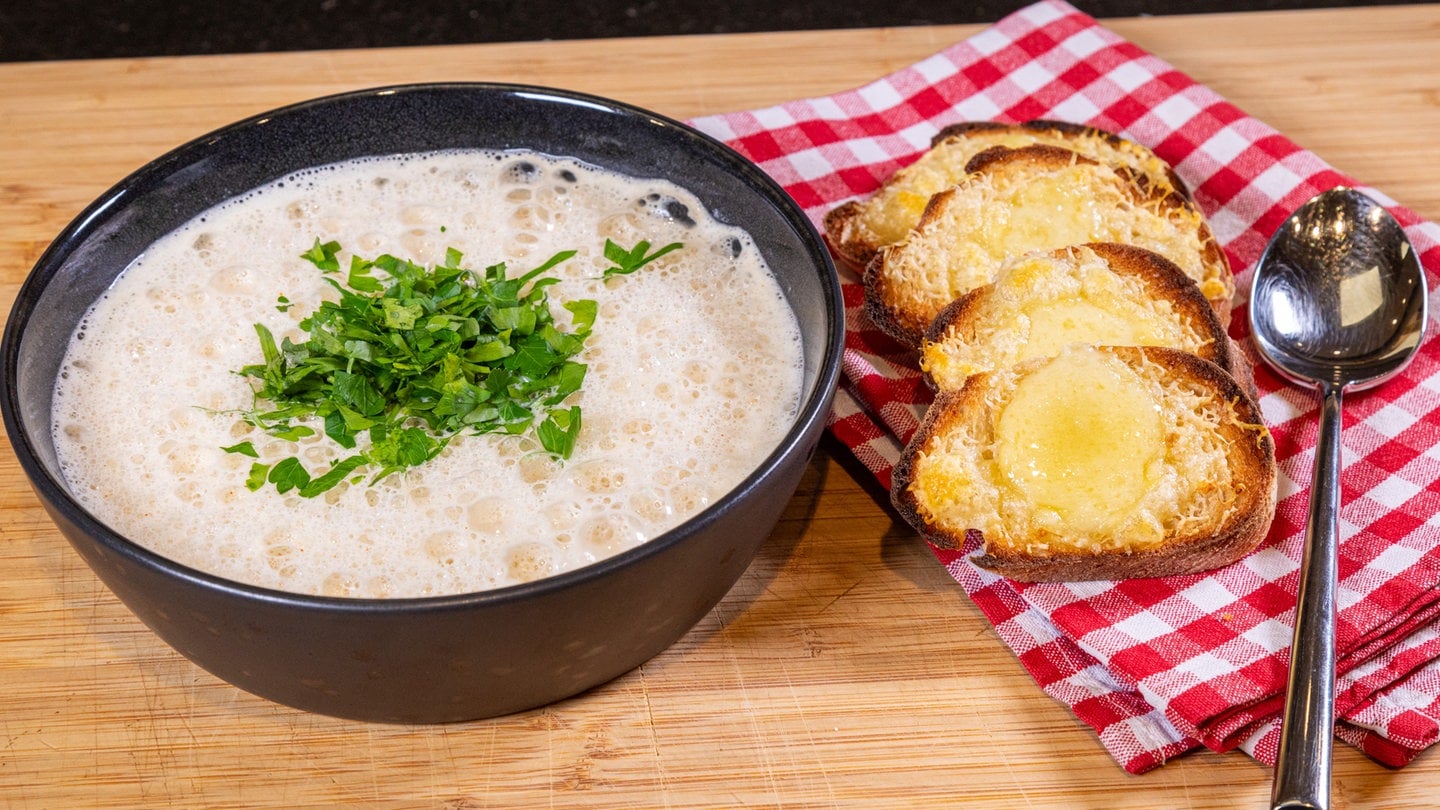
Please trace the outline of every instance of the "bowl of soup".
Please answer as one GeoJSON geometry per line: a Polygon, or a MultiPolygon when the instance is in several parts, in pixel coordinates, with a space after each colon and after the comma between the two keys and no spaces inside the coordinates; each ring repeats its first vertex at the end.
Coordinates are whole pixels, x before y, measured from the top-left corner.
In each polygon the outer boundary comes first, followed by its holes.
{"type": "Polygon", "coordinates": [[[451,722],[513,713],[576,695],[630,671],[682,637],[730,590],[772,531],[811,457],[833,401],[843,339],[843,308],[835,269],[811,222],[772,179],[728,147],[671,119],[616,101],[550,88],[458,82],[381,88],[306,101],[232,124],[173,150],[124,179],[81,213],[47,248],[21,289],[4,331],[3,416],[15,452],[42,504],[75,550],[129,610],[182,655],[232,685],[281,704],[338,717],[401,723],[451,722]]]}

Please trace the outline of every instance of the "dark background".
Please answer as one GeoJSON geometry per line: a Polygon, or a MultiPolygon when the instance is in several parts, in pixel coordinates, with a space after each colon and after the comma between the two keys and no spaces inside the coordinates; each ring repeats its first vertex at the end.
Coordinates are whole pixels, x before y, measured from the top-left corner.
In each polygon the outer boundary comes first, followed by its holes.
{"type": "MultiPolygon", "coordinates": [[[[564,39],[992,22],[1031,0],[827,0],[528,0],[290,0],[0,0],[0,62],[272,51],[564,39]]],[[[1385,4],[1336,0],[1202,0],[1188,3],[1129,0],[1072,0],[1072,4],[1096,18],[1385,4]]]]}

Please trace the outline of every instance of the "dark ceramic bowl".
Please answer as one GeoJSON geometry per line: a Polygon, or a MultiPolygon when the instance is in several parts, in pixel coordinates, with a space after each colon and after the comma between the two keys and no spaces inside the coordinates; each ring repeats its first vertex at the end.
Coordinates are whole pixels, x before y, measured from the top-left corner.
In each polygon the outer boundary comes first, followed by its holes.
{"type": "Polygon", "coordinates": [[[223,128],[168,153],[131,175],[86,209],[44,253],[21,290],[4,332],[3,417],[13,447],[35,491],[64,535],[106,585],[151,629],[190,660],[236,686],[274,701],[329,715],[392,722],[445,722],[499,715],[547,704],[611,680],[641,664],[676,641],[712,608],[743,573],[790,500],[822,431],[837,380],[844,325],[838,279],[823,243],[796,204],[759,169],[719,143],[673,121],[614,101],[548,89],[506,85],[448,84],[397,87],[341,95],[294,105],[223,128]],[[637,548],[585,568],[519,586],[465,595],[417,599],[365,600],[293,595],[221,579],[158,556],[122,537],[76,505],[59,470],[51,435],[52,389],[69,337],[87,308],[146,246],[193,216],[233,196],[299,169],[361,156],[454,148],[522,148],[574,157],[639,177],[665,176],[695,193],[719,220],[743,227],[754,237],[796,314],[803,335],[804,391],[799,417],[775,450],[735,489],[694,518],[637,548]]]}

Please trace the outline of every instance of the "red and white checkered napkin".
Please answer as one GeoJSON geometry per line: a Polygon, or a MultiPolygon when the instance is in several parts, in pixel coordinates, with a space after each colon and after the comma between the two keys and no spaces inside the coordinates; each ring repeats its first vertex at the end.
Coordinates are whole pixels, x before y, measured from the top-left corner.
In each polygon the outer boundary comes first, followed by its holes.
{"type": "MultiPolygon", "coordinates": [[[[1242,291],[1265,242],[1285,216],[1318,191],[1353,182],[1208,89],[1059,0],[1034,4],[930,58],[854,91],[692,122],[758,162],[792,194],[816,224],[839,202],[870,193],[891,173],[918,157],[938,129],[957,120],[1063,119],[1117,131],[1150,146],[1186,179],[1228,253],[1242,291]]],[[[1263,762],[1274,762],[1316,431],[1317,399],[1258,369],[1259,401],[1278,448],[1280,499],[1274,530],[1260,550],[1228,568],[1202,575],[1112,582],[1025,585],[997,577],[972,565],[964,552],[934,551],[1044,690],[1072,708],[1127,770],[1140,773],[1200,744],[1218,751],[1239,747],[1263,762]]],[[[1377,391],[1349,396],[1345,411],[1339,640],[1339,736],[1387,765],[1402,766],[1440,735],[1440,412],[1440,340],[1430,340],[1407,372],[1377,391]]],[[[859,279],[845,271],[848,346],[831,431],[887,486],[902,443],[910,437],[930,399],[913,357],[873,329],[862,313],[859,279]]],[[[1427,268],[1433,291],[1440,266],[1440,229],[1367,188],[1401,220],[1427,268]]],[[[1231,327],[1235,338],[1246,338],[1243,302],[1231,327]]]]}

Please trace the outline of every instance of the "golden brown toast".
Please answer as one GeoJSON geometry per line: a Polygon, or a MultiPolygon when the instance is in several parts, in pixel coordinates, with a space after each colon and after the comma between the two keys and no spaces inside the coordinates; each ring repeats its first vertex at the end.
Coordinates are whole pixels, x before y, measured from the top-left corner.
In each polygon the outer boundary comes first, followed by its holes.
{"type": "Polygon", "coordinates": [[[906,346],[917,348],[931,322],[947,304],[969,291],[992,281],[1003,261],[1020,254],[1091,242],[1130,243],[1166,256],[1196,282],[1224,325],[1228,323],[1234,281],[1228,262],[1199,209],[1181,194],[1136,182],[1131,171],[1102,164],[1068,150],[1043,144],[1011,149],[995,147],[971,159],[968,173],[954,186],[933,196],[916,227],[901,241],[884,247],[868,265],[864,276],[866,312],[881,329],[906,346]]]}
{"type": "Polygon", "coordinates": [[[1241,558],[1264,540],[1274,515],[1276,495],[1275,449],[1254,402],[1223,369],[1190,353],[1165,347],[1100,347],[1074,344],[1057,355],[970,376],[960,390],[941,392],[895,469],[891,499],[904,518],[934,545],[959,548],[968,529],[982,532],[984,548],[974,562],[996,573],[1022,581],[1063,581],[1164,576],[1208,570],[1241,558]]]}
{"type": "Polygon", "coordinates": [[[1187,350],[1228,370],[1253,397],[1253,379],[1247,358],[1226,334],[1214,310],[1196,286],[1172,261],[1144,248],[1112,243],[1094,243],[1009,258],[1001,267],[994,282],[975,289],[945,307],[929,327],[921,347],[920,366],[930,384],[938,390],[959,389],[968,375],[1014,364],[1031,358],[1056,355],[1064,345],[1076,342],[1104,345],[1158,345],[1187,350]]]}
{"type": "Polygon", "coordinates": [[[1170,166],[1146,147],[1103,130],[1066,122],[1037,120],[1018,124],[991,122],[966,122],[946,127],[933,138],[931,148],[915,162],[893,174],[870,198],[848,202],[828,212],[824,224],[828,239],[841,259],[862,270],[882,246],[899,241],[917,224],[930,197],[955,184],[965,175],[969,161],[977,154],[995,146],[1014,148],[1038,143],[1067,148],[1101,163],[1129,168],[1144,183],[1189,197],[1189,191],[1170,166]]]}

